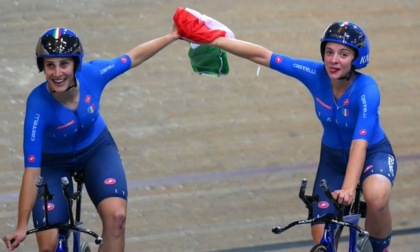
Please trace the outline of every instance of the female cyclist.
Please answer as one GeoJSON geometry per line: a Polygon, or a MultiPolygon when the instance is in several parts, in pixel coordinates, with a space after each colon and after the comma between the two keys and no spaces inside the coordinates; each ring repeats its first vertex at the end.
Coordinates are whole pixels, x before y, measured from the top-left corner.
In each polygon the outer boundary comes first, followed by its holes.
{"type": "MultiPolygon", "coordinates": [[[[179,38],[175,25],[169,34],[141,44],[133,48],[126,53],[115,58],[83,62],[84,51],[79,37],[71,30],[61,27],[48,30],[41,35],[36,45],[36,61],[40,72],[44,72],[46,80],[32,91],[27,100],[24,128],[24,155],[25,169],[23,175],[19,199],[18,218],[15,231],[4,236],[3,241],[9,250],[15,249],[25,238],[31,211],[34,226],[38,227],[44,224],[43,206],[42,199],[37,199],[36,181],[41,175],[49,187],[50,193],[56,196],[49,202],[49,223],[66,223],[68,219],[66,202],[61,192],[61,177],[66,176],[70,179],[74,172],[83,173],[87,191],[99,214],[103,225],[102,236],[104,241],[98,251],[124,251],[124,236],[127,207],[127,184],[123,164],[116,145],[100,112],[100,99],[105,86],[116,77],[146,61],[168,45],[179,38]]],[[[39,251],[54,251],[57,243],[57,230],[49,230],[37,233],[39,251]]]]}
{"type": "MultiPolygon", "coordinates": [[[[291,77],[295,78],[305,85],[313,97],[316,113],[324,129],[321,143],[320,158],[313,194],[320,196],[320,203],[314,208],[314,215],[321,215],[335,210],[332,205],[328,205],[328,201],[319,186],[321,179],[326,179],[330,187],[334,191],[333,195],[339,203],[348,206],[352,202],[357,184],[361,182],[368,209],[364,228],[371,234],[370,240],[374,251],[385,251],[390,246],[392,223],[389,205],[391,190],[397,170],[397,163],[390,143],[380,123],[379,109],[380,105],[380,94],[376,81],[371,76],[357,71],[369,65],[369,43],[368,38],[363,30],[355,24],[350,22],[335,22],[328,26],[321,38],[320,49],[322,62],[305,59],[297,59],[281,54],[275,53],[261,46],[244,41],[225,37],[221,35],[214,39],[208,44],[272,69],[291,77]]],[[[197,43],[193,38],[198,37],[185,20],[178,20],[174,19],[184,40],[197,43]]],[[[318,243],[322,237],[323,225],[313,225],[312,232],[314,242],[318,243]]]]}

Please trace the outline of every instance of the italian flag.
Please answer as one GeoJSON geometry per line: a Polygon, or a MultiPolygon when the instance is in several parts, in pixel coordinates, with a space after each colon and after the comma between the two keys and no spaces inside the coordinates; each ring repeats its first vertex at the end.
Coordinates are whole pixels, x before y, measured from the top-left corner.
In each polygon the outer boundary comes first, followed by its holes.
{"type": "Polygon", "coordinates": [[[173,19],[178,28],[178,32],[180,36],[188,39],[194,42],[199,43],[209,43],[215,39],[219,37],[223,37],[234,38],[234,34],[230,29],[220,22],[214,19],[189,8],[178,7],[174,14],[173,19]]]}

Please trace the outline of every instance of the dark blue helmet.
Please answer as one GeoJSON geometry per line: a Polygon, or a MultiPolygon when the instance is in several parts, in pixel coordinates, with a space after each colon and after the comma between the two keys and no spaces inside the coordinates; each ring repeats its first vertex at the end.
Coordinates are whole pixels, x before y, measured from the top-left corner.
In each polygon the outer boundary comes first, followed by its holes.
{"type": "Polygon", "coordinates": [[[355,69],[359,69],[363,68],[367,66],[369,62],[369,43],[368,38],[365,33],[360,27],[353,23],[349,22],[335,22],[330,25],[325,31],[321,39],[321,43],[320,48],[321,52],[322,60],[324,60],[324,56],[325,48],[327,42],[334,42],[346,45],[354,49],[356,53],[352,64],[355,69]]]}
{"type": "Polygon", "coordinates": [[[65,28],[60,27],[58,28],[54,28],[46,31],[39,39],[36,46],[36,56],[38,68],[40,72],[43,71],[43,58],[48,57],[75,57],[75,71],[80,71],[83,58],[84,54],[82,45],[79,39],[75,33],[70,30],[65,28]]]}

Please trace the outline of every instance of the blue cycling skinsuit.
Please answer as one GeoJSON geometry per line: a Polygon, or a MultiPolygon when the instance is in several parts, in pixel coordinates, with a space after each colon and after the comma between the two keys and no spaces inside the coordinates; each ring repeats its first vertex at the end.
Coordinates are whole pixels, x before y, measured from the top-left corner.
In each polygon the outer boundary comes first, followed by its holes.
{"type": "Polygon", "coordinates": [[[320,158],[318,169],[312,194],[320,197],[319,204],[314,207],[314,216],[318,216],[336,211],[332,204],[328,204],[328,200],[319,186],[321,179],[326,179],[332,191],[340,189],[344,181],[349,152],[352,140],[365,140],[369,143],[363,171],[360,180],[361,184],[371,174],[381,174],[387,177],[393,184],[397,170],[397,163],[392,148],[380,123],[379,109],[380,105],[380,94],[376,81],[368,75],[357,72],[354,80],[344,94],[336,102],[329,77],[324,67],[324,63],[305,59],[297,59],[282,55],[273,53],[270,62],[270,68],[296,79],[305,85],[313,97],[315,112],[323,127],[320,158]]]}
{"type": "MultiPolygon", "coordinates": [[[[50,223],[62,223],[68,221],[67,204],[61,190],[61,177],[67,176],[71,182],[71,177],[74,172],[83,173],[87,192],[96,207],[104,199],[110,197],[119,197],[127,200],[127,184],[123,164],[116,145],[108,130],[104,120],[100,113],[100,98],[105,87],[109,82],[129,69],[131,65],[131,60],[126,54],[110,60],[96,60],[84,63],[80,71],[76,73],[80,94],[79,103],[76,110],[72,110],[56,101],[48,90],[46,81],[36,87],[28,97],[24,125],[24,160],[26,169],[41,167],[41,174],[48,186],[50,191],[54,196],[48,205],[50,223]]],[[[44,224],[43,200],[38,197],[33,210],[34,227],[38,227],[44,224]]],[[[68,189],[73,189],[72,184],[68,189]]]]}

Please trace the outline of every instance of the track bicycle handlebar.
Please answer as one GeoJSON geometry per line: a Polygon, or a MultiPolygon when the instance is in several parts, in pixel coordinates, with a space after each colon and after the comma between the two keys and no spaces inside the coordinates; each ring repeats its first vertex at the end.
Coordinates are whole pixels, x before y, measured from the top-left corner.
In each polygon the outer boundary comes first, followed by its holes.
{"type": "MultiPolygon", "coordinates": [[[[309,218],[305,220],[300,220],[294,221],[283,227],[279,226],[272,227],[272,232],[275,234],[280,234],[294,226],[303,224],[322,223],[333,223],[342,226],[348,227],[354,229],[358,232],[360,237],[364,237],[369,235],[369,233],[359,226],[343,220],[344,208],[334,199],[330,190],[327,185],[326,181],[322,180],[320,185],[327,197],[334,205],[339,212],[338,216],[333,214],[327,214],[319,217],[313,218],[309,218]]],[[[318,201],[317,197],[310,196],[306,196],[305,193],[307,183],[307,179],[302,179],[301,185],[299,193],[299,197],[305,204],[307,208],[311,211],[312,205],[318,201]]]]}
{"type": "Polygon", "coordinates": [[[327,214],[320,217],[317,217],[312,219],[304,220],[299,220],[289,223],[286,227],[276,226],[272,228],[272,232],[275,234],[280,234],[289,229],[297,225],[305,224],[320,223],[333,223],[342,226],[354,229],[358,232],[360,237],[365,237],[369,236],[369,233],[365,230],[359,226],[345,221],[341,221],[337,219],[335,215],[331,214],[327,214]]]}
{"type": "Polygon", "coordinates": [[[304,198],[306,190],[307,184],[307,180],[305,179],[304,178],[301,182],[301,184],[299,194],[299,198],[302,198],[300,199],[304,198]]]}
{"type": "MultiPolygon", "coordinates": [[[[67,189],[70,183],[67,177],[63,177],[61,180],[62,184],[62,190],[64,196],[68,202],[68,209],[70,217],[70,223],[50,224],[48,221],[48,201],[52,199],[55,195],[50,194],[47,183],[46,184],[43,178],[44,177],[40,177],[36,184],[38,188],[42,187],[44,192],[38,196],[43,198],[44,204],[45,225],[41,227],[31,229],[27,231],[26,235],[52,229],[67,230],[71,230],[87,234],[95,238],[95,244],[99,245],[103,243],[103,238],[98,235],[94,232],[88,229],[82,228],[79,225],[79,223],[75,223],[71,206],[71,200],[80,200],[80,196],[81,192],[78,190],[77,192],[70,194],[67,189]]],[[[79,183],[84,183],[80,181],[76,181],[79,183]]]]}
{"type": "Polygon", "coordinates": [[[327,185],[327,183],[325,179],[322,179],[320,185],[320,186],[323,190],[325,194],[331,203],[333,203],[333,204],[337,211],[338,209],[338,219],[341,220],[342,220],[344,212],[344,205],[340,205],[333,197],[331,192],[327,185]]]}
{"type": "Polygon", "coordinates": [[[99,245],[103,243],[103,238],[98,235],[94,232],[88,229],[81,228],[76,226],[77,225],[65,224],[51,224],[37,228],[32,229],[27,231],[26,235],[27,235],[43,231],[53,229],[58,229],[71,230],[83,233],[90,235],[95,238],[95,244],[99,245]]]}

